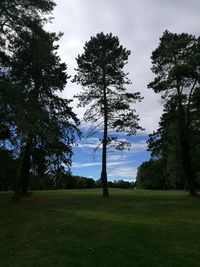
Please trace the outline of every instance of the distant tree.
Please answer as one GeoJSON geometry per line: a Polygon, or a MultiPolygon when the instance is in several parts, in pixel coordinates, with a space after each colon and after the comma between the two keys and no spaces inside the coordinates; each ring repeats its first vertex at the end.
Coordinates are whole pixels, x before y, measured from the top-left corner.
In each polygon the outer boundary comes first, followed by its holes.
{"type": "MultiPolygon", "coordinates": [[[[100,188],[102,188],[102,182],[101,178],[95,181],[95,187],[100,188]]],[[[109,184],[108,185],[109,187],[109,184]]]]}
{"type": "Polygon", "coordinates": [[[191,115],[193,111],[192,104],[194,97],[194,93],[199,90],[200,82],[200,38],[196,38],[193,36],[185,33],[179,34],[175,34],[165,31],[163,35],[160,39],[160,43],[157,49],[153,52],[151,57],[153,65],[152,71],[156,74],[155,80],[149,84],[149,87],[153,89],[157,93],[162,93],[162,98],[167,102],[175,101],[176,103],[177,124],[178,128],[177,132],[179,140],[180,148],[181,162],[187,182],[190,195],[196,195],[195,176],[195,167],[192,158],[193,150],[191,141],[194,135],[193,126],[197,124],[197,121],[192,119],[191,115]]]}
{"type": "Polygon", "coordinates": [[[114,187],[114,183],[112,181],[108,181],[108,186],[109,188],[113,188],[114,187]]]}
{"type": "Polygon", "coordinates": [[[126,181],[125,181],[121,179],[122,180],[115,180],[113,184],[113,187],[116,188],[125,189],[129,189],[131,186],[130,182],[126,181]]]}
{"type": "Polygon", "coordinates": [[[150,160],[142,163],[139,167],[137,173],[136,179],[138,188],[147,189],[159,189],[161,190],[169,188],[169,181],[168,183],[166,172],[165,174],[163,166],[163,162],[161,159],[157,160],[159,159],[155,160],[150,160]]]}
{"type": "Polygon", "coordinates": [[[66,175],[65,184],[65,188],[68,189],[73,189],[77,188],[78,179],[77,177],[72,175],[73,174],[68,174],[66,175]]]}
{"type": "Polygon", "coordinates": [[[135,110],[130,107],[131,104],[137,100],[141,100],[139,93],[130,93],[126,92],[125,84],[130,84],[130,80],[127,78],[127,74],[123,71],[123,67],[127,62],[130,51],[122,47],[119,42],[119,39],[111,34],[98,33],[95,37],[91,37],[90,41],[85,44],[83,54],[78,56],[77,61],[78,66],[76,75],[74,81],[82,85],[84,91],[77,96],[81,107],[89,106],[85,114],[85,120],[93,123],[97,123],[97,126],[103,123],[102,156],[102,168],[101,177],[103,188],[103,197],[108,197],[109,195],[107,181],[107,173],[106,164],[107,146],[110,145],[121,150],[128,146],[128,142],[121,141],[109,134],[109,130],[120,132],[125,132],[129,135],[135,134],[137,129],[142,129],[138,124],[138,117],[135,113],[135,110]]]}
{"type": "Polygon", "coordinates": [[[94,188],[95,188],[95,181],[91,178],[87,178],[86,181],[86,187],[87,189],[94,188]]]}

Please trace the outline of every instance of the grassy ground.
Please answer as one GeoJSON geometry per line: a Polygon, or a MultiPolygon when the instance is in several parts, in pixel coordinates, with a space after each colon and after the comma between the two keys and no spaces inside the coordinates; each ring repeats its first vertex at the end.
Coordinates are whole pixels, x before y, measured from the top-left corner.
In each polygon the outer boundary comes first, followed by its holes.
{"type": "Polygon", "coordinates": [[[200,198],[196,199],[188,197],[184,192],[171,192],[128,190],[111,190],[111,199],[101,199],[101,190],[95,189],[93,190],[79,190],[34,192],[33,196],[16,204],[9,203],[10,193],[0,193],[0,266],[24,267],[43,266],[68,267],[72,266],[83,267],[103,266],[110,267],[142,266],[149,267],[200,267],[200,198]]]}

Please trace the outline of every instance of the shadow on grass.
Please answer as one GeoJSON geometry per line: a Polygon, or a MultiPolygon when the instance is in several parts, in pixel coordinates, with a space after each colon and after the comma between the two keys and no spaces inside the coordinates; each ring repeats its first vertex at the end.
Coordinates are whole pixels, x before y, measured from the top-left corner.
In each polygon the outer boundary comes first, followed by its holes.
{"type": "Polygon", "coordinates": [[[111,197],[107,199],[102,199],[100,190],[72,190],[68,191],[56,191],[34,192],[31,198],[25,199],[16,205],[11,205],[9,201],[10,193],[0,194],[0,211],[3,216],[0,219],[0,237],[2,242],[0,246],[0,266],[37,266],[64,266],[106,266],[150,266],[154,267],[159,266],[165,267],[172,266],[187,266],[199,267],[200,257],[200,244],[199,240],[200,228],[200,202],[195,199],[188,198],[184,192],[164,192],[117,190],[111,190],[111,197]]]}

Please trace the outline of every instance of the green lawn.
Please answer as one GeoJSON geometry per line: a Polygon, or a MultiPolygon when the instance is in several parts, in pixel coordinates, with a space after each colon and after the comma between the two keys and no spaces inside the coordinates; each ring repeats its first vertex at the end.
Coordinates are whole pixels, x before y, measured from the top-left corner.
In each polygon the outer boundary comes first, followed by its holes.
{"type": "Polygon", "coordinates": [[[110,189],[111,197],[108,199],[102,199],[100,189],[88,190],[44,191],[34,192],[32,196],[15,205],[10,202],[11,193],[0,193],[0,266],[24,267],[41,266],[68,267],[72,266],[83,267],[103,266],[124,267],[128,266],[133,267],[141,266],[150,267],[200,267],[200,198],[190,198],[183,192],[172,192],[110,189]]]}

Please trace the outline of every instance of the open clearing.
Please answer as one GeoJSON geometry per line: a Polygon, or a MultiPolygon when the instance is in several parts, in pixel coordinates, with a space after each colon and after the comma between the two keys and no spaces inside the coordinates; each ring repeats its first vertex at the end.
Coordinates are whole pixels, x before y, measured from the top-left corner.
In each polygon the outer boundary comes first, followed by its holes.
{"type": "Polygon", "coordinates": [[[185,192],[171,192],[110,189],[111,198],[102,200],[100,189],[91,189],[89,190],[76,190],[42,191],[34,192],[31,197],[23,200],[17,204],[13,204],[9,201],[12,194],[0,192],[0,266],[25,267],[47,266],[64,267],[72,266],[83,267],[103,266],[124,267],[128,266],[163,267],[200,267],[200,198],[189,198],[185,192]]]}

